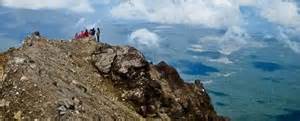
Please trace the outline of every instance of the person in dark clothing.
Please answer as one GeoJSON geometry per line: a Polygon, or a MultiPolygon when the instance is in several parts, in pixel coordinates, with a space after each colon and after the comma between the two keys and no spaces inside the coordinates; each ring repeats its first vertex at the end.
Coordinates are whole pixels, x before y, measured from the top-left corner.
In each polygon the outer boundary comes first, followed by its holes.
{"type": "Polygon", "coordinates": [[[101,29],[97,28],[96,37],[97,35],[97,42],[100,42],[100,30],[101,29]]]}
{"type": "Polygon", "coordinates": [[[90,28],[90,34],[91,36],[95,36],[95,32],[96,34],[95,29],[96,28],[92,28],[91,30],[90,28]]]}
{"type": "Polygon", "coordinates": [[[36,31],[31,34],[38,37],[40,37],[40,32],[38,31],[36,31]]]}

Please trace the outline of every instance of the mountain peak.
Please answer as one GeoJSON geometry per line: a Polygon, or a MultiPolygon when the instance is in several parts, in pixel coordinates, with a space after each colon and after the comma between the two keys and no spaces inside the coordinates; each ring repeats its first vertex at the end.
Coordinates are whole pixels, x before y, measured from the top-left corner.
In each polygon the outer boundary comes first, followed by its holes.
{"type": "Polygon", "coordinates": [[[201,82],[197,81],[197,84],[185,83],[180,77],[178,73],[175,69],[164,62],[154,65],[149,63],[141,52],[134,48],[129,46],[114,46],[103,43],[97,43],[94,38],[87,38],[78,40],[66,41],[50,40],[46,38],[32,35],[26,38],[20,48],[12,49],[0,55],[0,119],[43,119],[66,120],[78,119],[87,120],[190,120],[213,121],[223,121],[228,119],[217,115],[211,103],[208,95],[201,82]]]}

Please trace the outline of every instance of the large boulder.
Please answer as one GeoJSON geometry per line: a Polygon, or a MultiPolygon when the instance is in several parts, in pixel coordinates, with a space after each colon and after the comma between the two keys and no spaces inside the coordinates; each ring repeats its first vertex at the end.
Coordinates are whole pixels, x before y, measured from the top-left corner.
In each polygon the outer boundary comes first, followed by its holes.
{"type": "Polygon", "coordinates": [[[115,65],[114,69],[119,73],[123,74],[130,73],[130,71],[135,71],[133,70],[139,69],[144,67],[148,64],[143,55],[143,54],[136,49],[132,47],[126,46],[122,46],[124,47],[116,47],[117,55],[115,63],[115,65]]]}
{"type": "Polygon", "coordinates": [[[95,63],[95,65],[100,72],[103,73],[108,74],[110,72],[113,65],[112,65],[115,59],[116,55],[116,54],[115,50],[111,48],[106,48],[108,49],[104,49],[100,52],[94,55],[93,54],[93,59],[95,63]]]}
{"type": "Polygon", "coordinates": [[[148,67],[148,63],[141,52],[134,48],[129,46],[111,46],[103,44],[102,46],[101,46],[93,52],[92,57],[92,62],[99,72],[107,77],[109,77],[117,83],[127,88],[132,87],[140,86],[141,83],[144,82],[145,78],[144,77],[147,71],[148,67]]]}

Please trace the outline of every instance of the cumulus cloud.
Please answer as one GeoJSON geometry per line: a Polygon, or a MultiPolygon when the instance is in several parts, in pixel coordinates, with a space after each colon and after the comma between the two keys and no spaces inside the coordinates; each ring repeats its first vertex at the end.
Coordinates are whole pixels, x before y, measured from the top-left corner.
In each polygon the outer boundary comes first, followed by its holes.
{"type": "Polygon", "coordinates": [[[262,47],[262,44],[261,44],[257,42],[251,41],[251,37],[248,35],[246,31],[239,27],[233,26],[235,27],[230,27],[224,35],[220,36],[209,36],[201,38],[199,42],[195,45],[194,44],[190,50],[192,50],[196,52],[211,51],[216,51],[224,55],[229,55],[243,48],[250,47],[262,47]]]}
{"type": "Polygon", "coordinates": [[[143,28],[144,29],[139,29],[131,33],[130,37],[129,38],[129,43],[130,43],[139,47],[146,47],[148,48],[159,47],[160,38],[159,37],[156,33],[152,32],[147,29],[143,28]]]}
{"type": "Polygon", "coordinates": [[[264,6],[261,6],[262,11],[261,12],[262,17],[266,18],[268,21],[282,25],[286,27],[289,27],[296,28],[300,29],[300,19],[299,8],[298,8],[296,3],[292,1],[282,0],[266,0],[269,2],[262,5],[264,6]]]}
{"type": "Polygon", "coordinates": [[[117,6],[113,8],[111,12],[114,17],[126,19],[142,19],[154,22],[172,24],[196,24],[214,28],[225,27],[236,25],[240,25],[241,17],[240,12],[238,4],[236,4],[231,0],[162,0],[150,0],[152,1],[146,0],[131,0],[122,2],[117,6]]]}
{"type": "Polygon", "coordinates": [[[300,18],[299,9],[296,2],[292,0],[162,0],[127,0],[122,2],[118,5],[114,7],[111,12],[113,16],[117,18],[146,20],[152,22],[164,23],[171,24],[192,24],[203,25],[209,27],[216,28],[225,27],[238,26],[247,21],[243,19],[243,14],[240,10],[241,6],[248,6],[254,8],[256,12],[268,21],[277,24],[287,27],[291,27],[296,28],[300,30],[300,18]]]}
{"type": "Polygon", "coordinates": [[[3,0],[0,2],[2,6],[4,6],[14,8],[18,8],[35,10],[42,9],[65,9],[80,13],[83,12],[94,12],[94,10],[92,6],[90,4],[88,0],[75,0],[77,1],[71,0],[3,0]]]}
{"type": "Polygon", "coordinates": [[[282,26],[291,28],[295,28],[299,30],[300,30],[300,19],[299,8],[297,5],[296,1],[292,0],[236,0],[240,5],[249,6],[256,8],[260,15],[260,16],[264,18],[270,22],[281,25],[282,26]]]}

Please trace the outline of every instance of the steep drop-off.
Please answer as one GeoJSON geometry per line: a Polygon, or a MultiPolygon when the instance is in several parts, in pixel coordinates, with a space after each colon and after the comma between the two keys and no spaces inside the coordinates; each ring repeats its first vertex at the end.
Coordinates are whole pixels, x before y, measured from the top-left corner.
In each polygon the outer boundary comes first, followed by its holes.
{"type": "Polygon", "coordinates": [[[112,46],[107,44],[95,42],[95,38],[87,38],[80,40],[67,41],[49,40],[45,38],[36,36],[31,36],[26,38],[20,48],[12,49],[0,54],[0,120],[6,119],[27,120],[43,120],[47,119],[54,120],[101,120],[106,121],[117,120],[124,121],[153,120],[214,121],[223,121],[228,119],[217,115],[211,103],[207,93],[199,80],[194,83],[185,83],[180,77],[175,69],[164,62],[154,65],[146,61],[142,53],[130,46],[112,46]]]}

